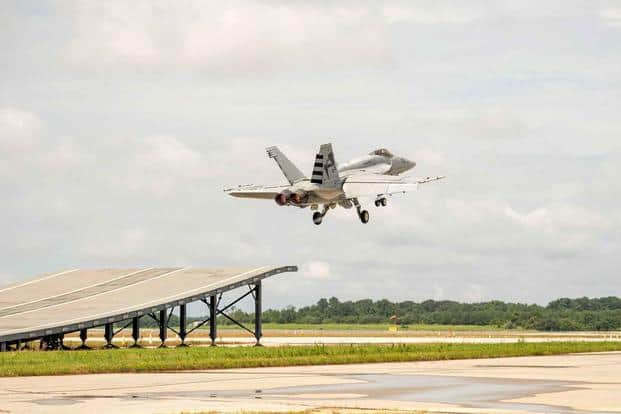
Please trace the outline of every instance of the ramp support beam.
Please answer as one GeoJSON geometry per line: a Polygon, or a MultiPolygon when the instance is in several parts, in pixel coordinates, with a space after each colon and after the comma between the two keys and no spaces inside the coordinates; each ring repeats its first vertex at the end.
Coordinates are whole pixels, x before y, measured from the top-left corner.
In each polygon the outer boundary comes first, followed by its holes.
{"type": "Polygon", "coordinates": [[[167,322],[168,318],[167,317],[167,313],[166,309],[162,309],[159,313],[159,337],[161,341],[161,343],[160,347],[166,347],[165,343],[167,338],[167,322]]]}
{"type": "Polygon", "coordinates": [[[81,339],[81,344],[77,349],[83,350],[87,349],[91,349],[86,345],[86,343],[88,336],[88,330],[86,329],[80,329],[79,333],[80,341],[81,339]]]}
{"type": "Polygon", "coordinates": [[[256,346],[260,345],[260,340],[262,336],[262,287],[260,279],[255,285],[254,291],[255,307],[255,332],[256,346]]]}
{"type": "Polygon", "coordinates": [[[211,341],[211,346],[216,346],[217,330],[217,298],[215,295],[211,295],[209,302],[209,314],[210,320],[209,318],[210,329],[209,333],[211,341]]]}
{"type": "Polygon", "coordinates": [[[138,340],[139,342],[140,334],[140,317],[133,317],[132,320],[132,338],[134,342],[135,343],[131,346],[134,347],[139,347],[138,340]]]}
{"type": "Polygon", "coordinates": [[[185,341],[187,334],[187,326],[186,328],[187,320],[187,313],[186,304],[181,304],[179,307],[179,319],[180,323],[179,330],[179,336],[181,340],[181,346],[186,346],[185,341]]]}
{"type": "Polygon", "coordinates": [[[104,325],[104,338],[106,342],[105,348],[113,348],[114,346],[112,342],[114,334],[113,328],[113,324],[109,322],[104,325]]]}

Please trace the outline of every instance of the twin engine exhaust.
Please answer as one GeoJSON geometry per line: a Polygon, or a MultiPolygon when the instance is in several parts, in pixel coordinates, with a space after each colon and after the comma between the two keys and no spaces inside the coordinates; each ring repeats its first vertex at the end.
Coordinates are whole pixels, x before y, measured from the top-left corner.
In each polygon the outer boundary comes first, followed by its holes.
{"type": "Polygon", "coordinates": [[[301,191],[293,192],[286,190],[275,196],[275,201],[279,206],[294,205],[299,205],[305,202],[308,198],[307,192],[301,191]]]}

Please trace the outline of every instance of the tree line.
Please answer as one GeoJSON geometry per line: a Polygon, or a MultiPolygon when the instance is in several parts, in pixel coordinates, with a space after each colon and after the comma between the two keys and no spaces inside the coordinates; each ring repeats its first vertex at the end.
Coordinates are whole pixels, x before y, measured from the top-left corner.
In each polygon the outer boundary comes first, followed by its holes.
{"type": "MultiPolygon", "coordinates": [[[[394,302],[384,299],[375,301],[370,299],[351,301],[341,301],[335,297],[323,298],[313,305],[299,308],[289,307],[279,310],[270,309],[264,312],[262,321],[277,323],[299,323],[310,324],[333,323],[363,324],[378,323],[464,325],[493,326],[509,329],[523,328],[547,331],[614,330],[621,329],[621,297],[588,298],[563,298],[552,301],[545,306],[533,304],[509,303],[501,301],[493,301],[477,303],[463,303],[445,300],[441,301],[428,300],[421,302],[406,301],[394,302]]],[[[237,310],[234,315],[245,322],[251,322],[254,315],[237,310]]]]}
{"type": "MultiPolygon", "coordinates": [[[[441,301],[429,300],[418,302],[411,301],[393,302],[385,299],[379,300],[364,299],[355,301],[341,301],[335,297],[320,299],[316,304],[298,308],[291,306],[279,310],[269,309],[263,312],[263,323],[290,323],[311,324],[334,323],[361,324],[394,323],[403,325],[418,324],[493,326],[508,329],[532,329],[544,331],[604,331],[621,329],[621,297],[586,298],[563,298],[552,301],[545,306],[533,304],[511,303],[500,301],[492,301],[476,303],[463,303],[445,300],[441,301]]],[[[235,319],[245,324],[253,324],[254,314],[235,309],[229,314],[235,319]]],[[[143,326],[157,326],[150,318],[143,317],[143,326]]],[[[223,318],[218,318],[218,324],[230,324],[231,322],[223,318]]],[[[178,322],[176,315],[171,315],[171,326],[178,322]]],[[[203,318],[188,318],[189,322],[203,318]]]]}

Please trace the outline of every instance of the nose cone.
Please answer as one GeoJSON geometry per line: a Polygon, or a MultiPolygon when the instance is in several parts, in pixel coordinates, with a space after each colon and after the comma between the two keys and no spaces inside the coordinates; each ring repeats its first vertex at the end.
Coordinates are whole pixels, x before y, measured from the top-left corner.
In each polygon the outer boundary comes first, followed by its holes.
{"type": "Polygon", "coordinates": [[[409,160],[405,158],[402,158],[402,163],[404,167],[404,170],[407,171],[412,169],[416,166],[416,162],[409,160]]]}

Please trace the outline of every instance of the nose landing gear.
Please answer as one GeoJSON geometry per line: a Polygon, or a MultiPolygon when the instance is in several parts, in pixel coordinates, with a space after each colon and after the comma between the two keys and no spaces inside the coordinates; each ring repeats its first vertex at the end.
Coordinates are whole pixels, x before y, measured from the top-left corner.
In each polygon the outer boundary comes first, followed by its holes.
{"type": "Polygon", "coordinates": [[[384,197],[383,197],[376,200],[375,201],[375,206],[378,207],[382,206],[383,207],[387,206],[387,199],[384,197]]]}

